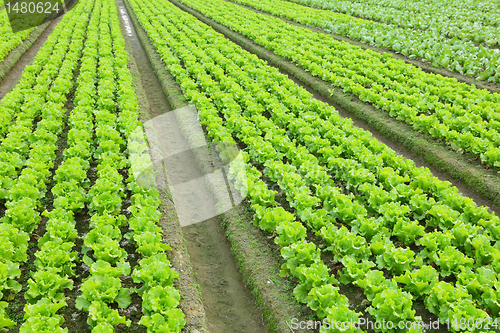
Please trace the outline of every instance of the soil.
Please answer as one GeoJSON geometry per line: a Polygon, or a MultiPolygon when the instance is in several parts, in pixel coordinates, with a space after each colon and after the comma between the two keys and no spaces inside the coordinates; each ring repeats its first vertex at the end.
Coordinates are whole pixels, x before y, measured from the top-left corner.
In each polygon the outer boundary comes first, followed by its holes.
{"type": "MultiPolygon", "coordinates": [[[[74,241],[75,245],[72,250],[78,254],[78,260],[74,268],[75,275],[72,279],[74,288],[66,291],[65,295],[67,298],[67,306],[62,308],[60,312],[64,319],[63,328],[67,327],[69,332],[73,332],[90,333],[90,328],[87,322],[88,314],[86,311],[77,309],[75,305],[76,298],[81,295],[81,286],[84,280],[88,278],[89,274],[89,267],[83,261],[83,257],[82,248],[85,237],[89,231],[90,227],[90,216],[87,206],[82,210],[74,215],[75,222],[75,226],[78,236],[74,241]]],[[[67,122],[65,128],[59,140],[59,148],[56,157],[56,161],[54,170],[57,170],[58,166],[62,163],[64,150],[68,147],[67,140],[69,127],[67,122]]],[[[76,90],[76,84],[69,95],[68,101],[66,105],[68,119],[71,112],[74,108],[74,94],[76,90]]],[[[95,170],[96,164],[93,161],[87,175],[90,181],[90,186],[94,185],[97,177],[95,170]]],[[[52,180],[48,189],[51,200],[46,210],[52,210],[53,197],[50,191],[55,184],[52,180]]],[[[78,61],[78,66],[73,80],[76,81],[80,73],[81,61],[78,61]]]]}
{"type": "MultiPolygon", "coordinates": [[[[207,332],[205,311],[200,296],[199,287],[195,284],[188,252],[186,248],[172,196],[166,186],[159,186],[161,203],[159,208],[162,215],[159,223],[163,231],[163,238],[166,244],[170,245],[172,250],[167,253],[172,266],[179,274],[179,278],[175,283],[181,294],[180,306],[186,317],[185,332],[207,332]]],[[[155,95],[155,101],[150,101],[158,107],[155,115],[159,115],[162,111],[167,112],[171,110],[170,104],[164,100],[165,94],[159,94],[162,87],[166,91],[162,81],[158,91],[158,79],[155,80],[154,71],[151,75],[151,65],[148,59],[151,55],[151,47],[144,49],[138,37],[145,38],[145,33],[139,29],[139,36],[130,23],[130,18],[122,0],[116,2],[119,13],[120,22],[127,52],[130,58],[129,63],[129,68],[133,77],[135,90],[139,101],[139,112],[141,121],[145,123],[151,118],[151,114],[154,112],[150,106],[149,96],[155,95]],[[139,65],[144,73],[150,73],[147,78],[139,73],[139,65]],[[148,86],[148,92],[153,95],[146,94],[143,86],[148,86]]],[[[158,167],[154,170],[158,173],[157,184],[161,185],[165,183],[164,172],[163,168],[158,167]]],[[[156,54],[156,60],[160,57],[156,54]]],[[[153,162],[155,157],[153,154],[153,162]]]]}
{"type": "Polygon", "coordinates": [[[28,254],[28,261],[19,267],[21,272],[20,278],[17,281],[22,287],[21,291],[15,294],[13,299],[5,298],[9,300],[6,311],[10,319],[15,321],[18,324],[6,331],[10,333],[18,333],[21,325],[24,323],[24,308],[26,304],[25,294],[29,288],[28,282],[31,277],[31,273],[35,271],[35,254],[39,249],[37,245],[39,239],[44,235],[47,218],[44,217],[33,232],[28,245],[27,256],[28,254]]]}
{"type": "MultiPolygon", "coordinates": [[[[162,178],[157,176],[157,181],[168,179],[169,187],[163,187],[163,209],[171,219],[163,224],[167,241],[174,249],[171,258],[173,266],[185,266],[174,261],[191,261],[195,282],[198,284],[206,315],[207,329],[213,332],[268,332],[253,296],[243,282],[241,275],[231,255],[231,249],[221,225],[221,219],[217,216],[213,196],[204,184],[204,176],[210,166],[207,159],[200,160],[201,153],[207,153],[206,149],[191,149],[177,119],[183,115],[182,109],[171,112],[169,100],[173,104],[171,94],[176,91],[168,89],[168,85],[174,85],[175,82],[166,83],[159,80],[146,52],[128,15],[127,9],[121,0],[117,1],[125,37],[130,48],[140,76],[149,116],[143,120],[145,127],[154,129],[157,134],[154,142],[158,148],[153,156],[153,161],[158,171],[165,171],[162,178]],[[182,232],[187,250],[187,254],[175,249],[179,244],[179,239],[172,240],[170,227],[179,228],[179,224],[184,226],[182,232]],[[191,186],[181,186],[188,181],[191,186]]],[[[189,314],[193,310],[189,305],[196,305],[196,299],[189,289],[181,290],[183,301],[190,304],[180,304],[188,320],[189,314]]],[[[182,269],[179,283],[184,281],[182,269]]]]}
{"type": "MultiPolygon", "coordinates": [[[[290,327],[295,318],[300,322],[304,322],[309,318],[313,317],[313,312],[306,306],[297,302],[293,295],[293,290],[296,284],[288,278],[279,276],[279,273],[284,262],[280,254],[281,248],[274,243],[273,237],[253,225],[253,213],[248,202],[245,201],[223,215],[223,226],[231,246],[231,250],[237,261],[243,277],[255,296],[262,311],[270,332],[292,332],[290,327]]],[[[307,331],[297,328],[293,332],[305,332],[307,331]]]]}
{"type": "Polygon", "coordinates": [[[216,217],[203,222],[184,227],[183,232],[186,239],[197,282],[201,287],[201,292],[207,315],[209,329],[213,332],[267,332],[262,316],[255,303],[253,296],[241,281],[242,277],[231,255],[230,246],[221,227],[219,218],[216,217]]]}
{"type": "Polygon", "coordinates": [[[118,3],[118,10],[123,28],[122,33],[124,36],[132,50],[132,55],[138,71],[141,73],[141,84],[147,96],[149,107],[148,109],[150,118],[154,118],[172,110],[169,102],[166,96],[150,62],[147,54],[138,37],[134,27],[131,22],[126,7],[121,0],[116,3],[118,3]]]}

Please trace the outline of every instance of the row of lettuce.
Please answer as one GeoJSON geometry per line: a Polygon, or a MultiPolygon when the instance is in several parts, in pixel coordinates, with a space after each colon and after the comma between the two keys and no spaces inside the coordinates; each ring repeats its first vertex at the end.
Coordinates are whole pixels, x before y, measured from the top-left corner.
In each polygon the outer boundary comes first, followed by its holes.
{"type": "MultiPolygon", "coordinates": [[[[87,209],[90,216],[90,230],[84,237],[82,251],[84,264],[88,266],[89,274],[79,288],[76,307],[88,313],[88,323],[92,332],[113,332],[118,324],[130,326],[131,322],[117,310],[130,306],[132,293],[137,292],[142,299],[143,315],[138,323],[147,327],[147,332],[180,332],[185,324],[184,314],[178,307],[181,295],[174,287],[174,280],[179,276],[171,267],[165,253],[170,247],[163,243],[159,221],[159,193],[154,189],[143,187],[136,183],[129,160],[130,154],[140,155],[146,161],[149,157],[138,115],[138,102],[134,90],[115,3],[109,0],[80,1],[76,8],[65,16],[35,60],[51,54],[44,49],[57,44],[62,50],[55,49],[54,56],[59,55],[60,68],[45,66],[55,72],[56,79],[42,81],[48,90],[35,89],[41,107],[31,120],[40,117],[33,135],[26,134],[26,140],[32,140],[29,153],[9,151],[19,167],[26,166],[17,179],[14,170],[5,176],[11,183],[6,205],[7,210],[0,223],[5,246],[0,261],[5,267],[6,277],[2,276],[4,299],[9,300],[22,288],[16,280],[20,275],[19,265],[27,261],[26,251],[31,234],[41,219],[39,211],[43,209],[42,202],[55,160],[58,138],[67,125],[67,145],[62,154],[63,160],[54,173],[52,183],[53,209],[42,213],[47,217],[46,232],[39,240],[34,263],[35,270],[28,282],[24,320],[19,332],[68,332],[60,309],[67,307],[68,291],[74,288],[75,266],[81,264],[75,248],[75,240],[80,237],[76,229],[75,215],[87,209]],[[141,259],[132,273],[128,253],[121,247],[129,241],[141,259]],[[74,88],[74,106],[69,112],[65,107],[67,95],[74,88]],[[124,288],[122,280],[127,275],[140,287],[124,288]],[[97,173],[95,181],[90,182],[88,175],[93,162],[97,173]],[[79,68],[76,84],[72,79],[79,68]],[[130,199],[130,206],[125,207],[125,199],[130,199]],[[124,215],[125,209],[131,214],[129,219],[124,215]],[[10,249],[17,257],[7,256],[10,249]],[[129,229],[129,233],[122,235],[122,230],[129,229]]],[[[16,124],[10,127],[0,147],[23,147],[20,143],[5,145],[15,132],[16,124]]],[[[2,302],[1,328],[17,325],[4,314],[8,303],[2,302]]],[[[29,76],[29,68],[22,77],[37,80],[42,76],[29,76]]],[[[37,109],[26,103],[26,109],[34,113],[37,109]]],[[[26,100],[26,96],[20,96],[21,103],[26,100]]],[[[27,79],[20,82],[29,85],[27,79]]],[[[18,121],[25,119],[19,114],[18,121]]]]}
{"type": "MultiPolygon", "coordinates": [[[[157,210],[159,205],[158,192],[154,189],[144,188],[135,183],[130,163],[125,154],[141,154],[147,159],[147,146],[136,144],[142,133],[137,111],[137,100],[133,91],[132,78],[127,68],[128,58],[124,50],[124,42],[121,33],[115,4],[111,1],[106,1],[96,36],[99,40],[99,57],[97,73],[93,70],[98,79],[98,96],[94,113],[96,128],[97,148],[93,156],[97,159],[97,179],[89,192],[89,209],[91,213],[91,229],[84,241],[84,253],[92,249],[93,257],[85,255],[83,260],[90,268],[90,275],[83,283],[81,288],[82,294],[77,300],[76,306],[89,312],[89,323],[95,332],[113,331],[113,327],[119,324],[130,325],[130,321],[119,314],[118,310],[110,308],[114,301],[121,308],[127,308],[131,301],[130,292],[138,292],[142,299],[143,316],[139,323],[147,327],[148,332],[178,332],[183,328],[185,321],[181,310],[176,308],[180,300],[180,294],[173,286],[173,280],[179,276],[171,268],[164,252],[170,248],[162,242],[161,229],[157,224],[161,215],[157,210]],[[121,246],[123,238],[134,245],[141,258],[139,266],[132,272],[133,282],[142,283],[142,287],[137,290],[122,289],[120,277],[130,275],[130,265],[127,261],[127,253],[121,246]],[[132,193],[130,207],[131,217],[128,221],[120,212],[125,198],[125,184],[132,193]],[[129,171],[129,177],[125,182],[119,171],[127,166],[129,171]],[[123,236],[119,228],[128,225],[130,232],[123,236]],[[116,116],[117,106],[121,113],[116,116]]],[[[92,95],[86,95],[87,91],[81,98],[91,112],[93,104],[88,103],[92,95]]]]}
{"type": "MultiPolygon", "coordinates": [[[[27,67],[17,87],[2,100],[2,117],[5,121],[3,135],[0,149],[2,177],[0,182],[2,186],[1,197],[6,203],[5,216],[0,219],[0,226],[2,230],[2,250],[0,261],[2,268],[1,285],[2,298],[0,323],[2,327],[16,325],[6,316],[7,301],[12,300],[21,289],[21,285],[16,281],[21,275],[20,266],[28,261],[27,250],[31,234],[41,219],[39,212],[42,207],[41,199],[45,196],[51,168],[53,168],[58,138],[65,123],[65,95],[71,90],[74,70],[81,52],[81,47],[91,5],[82,3],[69,15],[61,23],[54,31],[40,51],[32,65],[27,67]],[[41,119],[33,130],[36,119],[41,119]],[[15,116],[15,120],[11,123],[9,118],[15,116]]],[[[38,293],[44,293],[44,288],[37,285],[43,284],[44,274],[38,274],[30,283],[30,288],[27,297],[36,298],[38,293]]],[[[37,256],[37,264],[44,260],[50,260],[54,250],[60,250],[49,243],[37,256]]],[[[28,316],[36,316],[37,307],[29,307],[26,312],[28,316]]],[[[48,239],[40,239],[41,245],[48,239]]]]}
{"type": "MultiPolygon", "coordinates": [[[[463,29],[466,34],[480,27],[485,27],[496,26],[500,21],[500,13],[493,3],[486,1],[476,1],[472,0],[464,1],[448,1],[445,7],[442,2],[437,0],[427,1],[420,1],[388,0],[381,1],[371,0],[359,0],[355,1],[347,0],[340,0],[336,1],[326,0],[288,0],[288,1],[307,5],[312,7],[326,9],[372,20],[385,23],[392,23],[407,28],[425,29],[427,27],[441,26],[460,29],[455,33],[463,29]]],[[[442,33],[446,33],[441,27],[442,33]]]]}
{"type": "MultiPolygon", "coordinates": [[[[41,25],[48,15],[44,13],[37,14],[33,6],[39,3],[32,3],[31,14],[29,11],[29,3],[25,1],[26,5],[19,4],[14,8],[16,2],[12,1],[0,1],[0,64],[4,61],[8,54],[25,41],[35,29],[37,25],[41,25]],[[11,3],[10,7],[5,6],[5,3],[11,3]],[[9,8],[11,11],[7,12],[9,8]],[[25,27],[28,29],[23,29],[25,27]]],[[[45,2],[44,8],[49,8],[48,3],[51,9],[59,0],[49,0],[45,2]]],[[[62,5],[58,5],[56,8],[62,8],[62,5]]],[[[37,9],[41,11],[40,5],[37,9]]]]}
{"type": "MultiPolygon", "coordinates": [[[[439,140],[443,140],[455,150],[469,152],[479,158],[486,165],[500,167],[500,120],[498,114],[500,107],[500,94],[477,89],[473,86],[458,82],[454,79],[428,73],[393,57],[386,53],[382,54],[369,50],[365,50],[345,42],[340,42],[325,34],[317,33],[285,22],[275,17],[264,15],[223,0],[207,1],[181,0],[186,4],[218,22],[250,38],[258,44],[287,59],[292,61],[312,74],[358,97],[362,100],[409,124],[416,130],[420,130],[439,140]]],[[[268,0],[257,3],[245,0],[236,0],[254,6],[270,5],[286,12],[285,7],[278,7],[280,0],[268,0]]]]}
{"type": "MultiPolygon", "coordinates": [[[[272,14],[314,27],[320,28],[332,33],[343,36],[375,46],[386,48],[413,59],[415,58],[424,60],[437,67],[442,67],[458,73],[490,82],[500,82],[500,73],[498,69],[500,62],[500,53],[496,46],[498,42],[498,31],[496,27],[472,27],[467,34],[466,27],[461,29],[452,23],[446,24],[438,23],[434,25],[423,23],[421,29],[399,26],[393,23],[383,23],[360,18],[357,12],[346,14],[330,11],[330,6],[326,5],[319,9],[304,6],[311,1],[305,0],[295,0],[291,2],[283,0],[268,0],[256,3],[248,0],[236,0],[235,2],[251,6],[272,14]]],[[[466,25],[462,22],[460,26],[466,25]]],[[[428,18],[424,22],[429,22],[428,18]]]]}
{"type": "MultiPolygon", "coordinates": [[[[167,1],[157,2],[128,0],[135,14],[163,60],[167,69],[176,79],[187,98],[197,107],[201,121],[211,139],[217,142],[243,145],[244,167],[233,165],[231,171],[237,187],[247,192],[257,224],[262,230],[272,233],[281,249],[283,275],[294,277],[297,284],[292,293],[298,301],[307,305],[321,318],[327,318],[332,322],[356,322],[362,314],[350,309],[348,299],[339,292],[339,283],[357,285],[362,289],[370,305],[368,312],[374,319],[394,322],[418,320],[415,302],[421,303],[444,324],[472,320],[485,323],[468,331],[489,332],[486,324],[498,315],[498,282],[496,277],[500,271],[500,252],[495,245],[500,236],[500,219],[457,192],[449,183],[438,180],[427,169],[417,168],[412,161],[405,160],[371,137],[369,133],[355,128],[349,120],[342,119],[333,108],[312,98],[310,94],[277,71],[167,1]],[[332,274],[322,258],[322,252],[333,257],[342,267],[338,276],[332,274]],[[320,243],[311,241],[307,233],[315,234],[320,243]]],[[[321,332],[336,332],[335,328],[323,326],[321,332]]],[[[467,331],[458,324],[451,331],[467,331]]],[[[350,327],[347,331],[360,332],[362,328],[350,327]]],[[[423,328],[414,327],[405,331],[418,332],[423,328]]],[[[224,159],[230,152],[222,151],[221,155],[224,159]]]]}
{"type": "Polygon", "coordinates": [[[316,8],[329,10],[385,24],[380,26],[386,27],[390,26],[419,31],[429,30],[439,41],[448,38],[454,38],[465,41],[471,41],[477,43],[484,43],[489,46],[498,46],[500,42],[497,25],[500,21],[500,16],[490,11],[479,12],[475,10],[464,10],[452,5],[443,6],[437,1],[428,3],[416,2],[406,2],[407,7],[403,9],[393,8],[378,4],[348,1],[308,0],[288,0],[288,1],[316,8]],[[420,10],[411,10],[417,6],[420,10]]]}
{"type": "Polygon", "coordinates": [[[447,0],[448,6],[439,6],[443,3],[437,0],[430,0],[406,2],[403,0],[355,0],[354,3],[378,5],[388,8],[392,8],[400,10],[408,9],[410,11],[416,13],[438,13],[444,16],[457,17],[461,15],[465,17],[470,14],[478,17],[478,19],[471,18],[472,21],[488,21],[487,25],[495,25],[497,19],[500,12],[499,8],[490,1],[486,0],[447,0]]]}

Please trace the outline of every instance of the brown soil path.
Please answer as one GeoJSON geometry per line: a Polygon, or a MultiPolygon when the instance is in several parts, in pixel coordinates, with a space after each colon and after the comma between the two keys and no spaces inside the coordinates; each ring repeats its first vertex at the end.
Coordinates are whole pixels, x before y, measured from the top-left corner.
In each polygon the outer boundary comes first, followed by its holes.
{"type": "MultiPolygon", "coordinates": [[[[250,291],[245,285],[237,265],[232,257],[230,245],[221,226],[220,216],[202,222],[183,227],[181,237],[187,249],[187,254],[174,256],[171,260],[174,266],[178,266],[177,270],[192,265],[191,269],[194,274],[194,282],[199,285],[201,297],[206,315],[206,327],[211,332],[267,332],[267,327],[263,322],[262,315],[250,291]],[[174,263],[177,259],[185,263],[174,263]]],[[[158,78],[134,26],[131,21],[128,11],[122,0],[117,1],[123,29],[123,33],[132,52],[141,80],[148,106],[148,112],[151,119],[165,115],[172,110],[171,105],[171,98],[166,97],[162,84],[158,78]]],[[[167,179],[173,185],[187,176],[191,179],[201,178],[205,173],[199,169],[199,162],[192,152],[187,151],[181,154],[176,154],[176,159],[170,158],[164,161],[167,179]]],[[[173,201],[171,196],[167,198],[170,211],[170,219],[176,219],[198,209],[199,201],[209,202],[214,199],[212,193],[206,188],[197,193],[196,199],[181,203],[173,201]]],[[[163,137],[165,134],[169,141],[174,141],[183,146],[189,146],[175,117],[170,117],[170,122],[161,127],[163,137]]],[[[198,296],[191,293],[183,296],[188,299],[198,296]]],[[[183,311],[188,310],[187,318],[191,309],[181,304],[183,311]]],[[[180,223],[179,222],[167,221],[169,227],[175,227],[173,223],[180,223]]],[[[183,271],[180,279],[189,278],[183,271]]],[[[175,247],[168,239],[171,236],[166,236],[168,243],[175,247]]],[[[199,318],[201,323],[205,318],[199,318]]],[[[198,332],[205,331],[203,327],[198,332]]]]}

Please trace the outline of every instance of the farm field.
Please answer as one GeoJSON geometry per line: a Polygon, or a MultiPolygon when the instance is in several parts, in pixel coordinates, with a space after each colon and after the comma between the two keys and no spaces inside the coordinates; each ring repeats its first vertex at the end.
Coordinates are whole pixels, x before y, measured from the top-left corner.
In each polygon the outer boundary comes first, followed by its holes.
{"type": "MultiPolygon", "coordinates": [[[[408,10],[401,1],[243,0],[77,0],[55,25],[32,59],[21,61],[22,71],[0,102],[0,329],[9,332],[289,332],[500,332],[500,222],[497,196],[488,196],[418,158],[413,160],[384,134],[358,127],[359,121],[286,70],[294,66],[331,87],[330,95],[338,94],[335,89],[393,119],[447,151],[451,165],[464,157],[495,185],[500,171],[500,97],[497,83],[498,51],[497,28],[500,10],[489,1],[454,3],[449,10],[433,0],[414,0],[408,10]],[[213,145],[209,165],[227,164],[227,183],[245,200],[226,212],[215,202],[217,216],[186,227],[173,188],[160,186],[162,181],[173,182],[167,160],[160,161],[149,135],[151,121],[176,113],[169,126],[183,133],[170,141],[183,140],[192,144],[197,138],[185,131],[188,114],[176,111],[190,104],[203,135],[213,145]],[[381,51],[358,46],[357,41],[378,45],[412,58],[424,58],[466,79],[434,74],[381,51]],[[411,49],[412,43],[422,43],[432,57],[450,47],[448,64],[411,49]],[[287,65],[279,68],[263,60],[264,50],[287,65]],[[152,166],[157,174],[151,186],[140,172],[152,166]],[[336,40],[327,31],[349,38],[336,40]],[[488,89],[475,87],[486,80],[488,89]],[[393,45],[407,43],[400,51],[393,45]]],[[[193,165],[178,166],[197,176],[199,146],[191,151],[194,157],[176,157],[193,165]]],[[[18,44],[0,43],[9,53],[33,31],[16,32],[18,44]]],[[[215,185],[206,183],[205,197],[219,199],[215,185]]],[[[192,198],[190,214],[197,215],[205,205],[192,198]]],[[[164,126],[165,136],[175,136],[164,126]]]]}
{"type": "MultiPolygon", "coordinates": [[[[137,282],[142,284],[135,292],[145,302],[139,303],[140,323],[155,330],[179,331],[184,326],[184,314],[176,308],[180,295],[171,282],[176,276],[163,251],[169,247],[161,241],[160,229],[155,223],[158,219],[158,192],[137,185],[127,167],[126,151],[139,153],[145,148],[135,143],[133,134],[139,123],[136,97],[133,89],[115,4],[109,1],[81,1],[64,18],[38,53],[32,65],[26,68],[16,90],[4,97],[2,111],[7,118],[2,133],[2,225],[2,327],[17,327],[20,332],[68,332],[68,324],[62,314],[70,301],[74,310],[85,311],[89,327],[95,332],[114,331],[113,327],[121,324],[130,328],[131,321],[117,311],[128,307],[132,301],[131,292],[137,282]],[[20,313],[13,311],[12,304],[19,304],[19,292],[26,299],[20,313]],[[141,257],[131,273],[131,259],[135,253],[141,257]],[[78,293],[67,297],[68,290],[79,287],[78,293]],[[119,276],[131,276],[134,281],[122,281],[119,276]],[[86,236],[82,244],[81,237],[84,222],[86,236]],[[82,261],[87,269],[82,272],[82,261]]],[[[69,326],[71,331],[84,331],[78,327],[69,326]]]]}
{"type": "MultiPolygon", "coordinates": [[[[20,44],[24,40],[27,38],[33,29],[23,31],[20,33],[13,34],[8,17],[7,13],[4,9],[1,14],[0,19],[0,63],[3,62],[8,53],[20,44]]],[[[0,1],[0,7],[3,8],[4,6],[4,1],[0,1]]]]}
{"type": "Polygon", "coordinates": [[[326,35],[311,32],[306,29],[293,26],[273,17],[265,16],[225,1],[187,1],[183,1],[225,25],[240,32],[266,48],[293,61],[316,76],[359,97],[362,101],[367,102],[397,118],[412,125],[414,129],[424,131],[436,139],[445,141],[455,149],[465,150],[481,158],[481,162],[493,166],[498,160],[499,128],[496,114],[500,104],[498,99],[500,95],[483,90],[475,89],[469,85],[424,72],[417,68],[392,59],[389,55],[366,51],[343,42],[338,42],[326,35]]]}
{"type": "MultiPolygon", "coordinates": [[[[27,29],[22,29],[29,24],[38,25],[43,23],[46,15],[42,15],[34,14],[28,18],[22,15],[14,15],[22,10],[18,7],[14,10],[14,5],[7,6],[6,4],[9,3],[2,0],[0,3],[0,7],[2,10],[0,16],[0,65],[4,62],[7,56],[24,42],[27,40],[30,35],[38,35],[38,30],[44,30],[48,24],[44,24],[40,27],[31,27],[27,29]],[[13,32],[13,28],[21,31],[13,32]],[[10,19],[8,14],[12,14],[10,19]]],[[[52,6],[56,4],[57,0],[52,0],[45,2],[52,6]]],[[[55,8],[59,11],[64,9],[63,6],[58,3],[55,8]]]]}
{"type": "Polygon", "coordinates": [[[283,1],[269,0],[258,2],[247,0],[238,0],[233,2],[247,5],[301,23],[320,28],[332,33],[397,52],[412,59],[422,59],[436,67],[443,67],[455,72],[478,78],[485,81],[498,83],[500,79],[498,72],[499,60],[498,43],[498,28],[495,22],[495,14],[489,15],[495,6],[491,5],[482,10],[475,10],[465,6],[461,11],[457,8],[458,2],[444,8],[440,2],[432,2],[416,9],[412,6],[397,9],[381,3],[370,3],[342,1],[302,0],[283,1]],[[311,9],[300,5],[312,6],[311,9]]]}

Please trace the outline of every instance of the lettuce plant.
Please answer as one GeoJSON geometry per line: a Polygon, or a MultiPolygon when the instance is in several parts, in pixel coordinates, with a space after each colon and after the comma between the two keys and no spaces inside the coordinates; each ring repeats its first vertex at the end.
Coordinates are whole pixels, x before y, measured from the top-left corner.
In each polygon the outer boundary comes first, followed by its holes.
{"type": "Polygon", "coordinates": [[[298,266],[305,265],[310,265],[321,261],[320,255],[320,251],[314,244],[304,241],[300,241],[302,242],[294,243],[287,247],[282,248],[280,252],[285,261],[281,268],[280,276],[285,276],[289,275],[296,276],[296,270],[298,266]]]}
{"type": "Polygon", "coordinates": [[[372,301],[372,305],[366,309],[374,318],[376,320],[381,322],[383,320],[398,323],[401,321],[411,321],[415,320],[415,310],[412,309],[413,304],[411,294],[408,293],[399,289],[387,288],[376,294],[372,301]]]}
{"type": "Polygon", "coordinates": [[[413,251],[409,249],[399,248],[392,246],[387,248],[384,253],[377,256],[376,261],[377,265],[380,270],[384,268],[392,272],[393,274],[398,275],[410,270],[414,266],[421,266],[421,262],[419,262],[419,258],[415,258],[413,251]]]}
{"type": "Polygon", "coordinates": [[[304,240],[306,237],[306,229],[301,223],[297,222],[293,222],[291,223],[281,223],[276,227],[276,231],[278,235],[275,239],[275,243],[282,247],[291,245],[292,244],[304,240]]]}
{"type": "Polygon", "coordinates": [[[434,268],[430,266],[425,265],[421,267],[421,268],[411,272],[407,270],[404,275],[396,276],[394,279],[396,282],[404,284],[404,289],[417,297],[421,297],[429,293],[433,286],[438,282],[439,274],[434,268]]]}
{"type": "Polygon", "coordinates": [[[413,244],[417,238],[425,235],[425,227],[421,226],[415,221],[411,221],[406,218],[398,218],[393,230],[393,235],[397,237],[403,244],[408,246],[413,244]]]}
{"type": "Polygon", "coordinates": [[[340,228],[334,227],[336,226],[332,224],[323,228],[317,233],[330,244],[325,250],[330,251],[334,254],[334,260],[339,261],[346,256],[350,256],[359,260],[368,259],[371,253],[366,243],[366,240],[362,237],[354,234],[349,231],[343,226],[340,228]]]}
{"type": "Polygon", "coordinates": [[[327,309],[331,307],[348,308],[349,306],[349,302],[347,298],[340,294],[337,288],[331,284],[323,284],[317,287],[313,287],[310,291],[307,297],[307,305],[314,311],[316,311],[318,317],[321,319],[325,318],[327,315],[327,309]]]}
{"type": "Polygon", "coordinates": [[[438,251],[434,257],[436,264],[440,266],[440,274],[444,277],[451,275],[453,273],[459,273],[461,268],[472,268],[474,261],[470,258],[466,256],[455,248],[453,247],[447,247],[442,251],[438,251]]]}
{"type": "Polygon", "coordinates": [[[359,261],[352,257],[346,256],[341,261],[344,267],[343,267],[341,272],[339,272],[339,281],[344,284],[348,284],[353,282],[355,283],[359,280],[365,277],[365,276],[375,265],[372,261],[366,260],[359,261]]]}
{"type": "Polygon", "coordinates": [[[332,276],[330,276],[328,267],[322,262],[314,263],[309,266],[305,266],[303,265],[296,268],[295,275],[298,277],[299,281],[296,287],[294,288],[293,293],[297,301],[301,303],[307,303],[308,295],[311,290],[315,287],[320,287],[326,284],[333,284],[338,285],[338,281],[332,276]]]}

